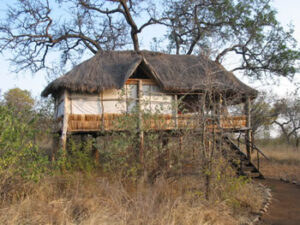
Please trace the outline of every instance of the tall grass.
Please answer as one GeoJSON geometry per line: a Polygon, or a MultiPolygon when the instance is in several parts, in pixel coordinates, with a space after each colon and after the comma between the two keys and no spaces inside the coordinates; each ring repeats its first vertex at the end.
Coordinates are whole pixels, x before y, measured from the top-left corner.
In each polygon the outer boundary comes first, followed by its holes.
{"type": "Polygon", "coordinates": [[[300,181],[300,150],[291,145],[285,143],[279,140],[274,139],[274,142],[271,141],[259,143],[258,142],[259,146],[270,159],[271,160],[267,160],[261,157],[261,169],[264,175],[268,177],[275,178],[280,179],[278,178],[283,178],[291,180],[295,180],[300,181]]]}
{"type": "Polygon", "coordinates": [[[182,144],[178,143],[178,137],[166,143],[162,143],[162,133],[153,133],[145,136],[145,162],[141,163],[138,156],[137,145],[137,131],[128,134],[122,133],[113,133],[110,137],[94,140],[87,138],[85,142],[76,143],[76,139],[69,141],[68,152],[58,150],[55,162],[50,162],[47,157],[41,149],[42,141],[36,141],[45,136],[36,123],[28,123],[20,117],[15,117],[9,109],[2,107],[0,122],[0,194],[0,224],[26,224],[30,225],[41,224],[133,224],[183,224],[237,224],[249,222],[251,215],[257,213],[262,203],[262,190],[246,179],[235,177],[235,173],[214,146],[203,150],[199,135],[189,131],[182,137],[182,144]],[[99,154],[99,160],[97,164],[91,156],[95,148],[99,154]],[[207,198],[207,176],[209,180],[209,198],[207,198]],[[203,167],[208,160],[211,167],[203,167]]]}
{"type": "MultiPolygon", "coordinates": [[[[253,191],[258,192],[257,188],[251,184],[243,185],[236,181],[232,181],[215,188],[217,194],[232,188],[231,197],[216,195],[214,201],[208,202],[201,196],[201,180],[195,177],[186,177],[172,182],[163,178],[158,178],[154,184],[122,182],[96,175],[87,176],[82,173],[77,173],[45,178],[39,183],[15,181],[13,186],[5,192],[6,197],[1,196],[0,224],[28,224],[32,225],[45,224],[147,224],[180,224],[184,225],[199,224],[223,224],[234,225],[246,220],[247,215],[242,211],[246,209],[257,212],[261,202],[259,196],[248,197],[253,191]],[[242,185],[236,189],[236,185],[242,185]]],[[[3,193],[5,185],[1,185],[1,193],[3,193]]]]}

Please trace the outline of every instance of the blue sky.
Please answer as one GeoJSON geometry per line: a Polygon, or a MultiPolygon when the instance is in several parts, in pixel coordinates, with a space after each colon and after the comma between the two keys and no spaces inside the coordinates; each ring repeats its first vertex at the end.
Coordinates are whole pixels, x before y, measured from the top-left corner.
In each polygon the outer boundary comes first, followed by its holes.
{"type": "MultiPolygon", "coordinates": [[[[34,96],[38,96],[43,89],[47,84],[44,73],[33,74],[29,73],[23,73],[17,74],[13,72],[13,67],[11,67],[9,62],[7,59],[8,57],[4,55],[0,55],[0,66],[1,70],[0,77],[0,86],[1,94],[11,88],[17,87],[31,91],[34,96]]],[[[284,25],[291,23],[294,25],[295,31],[294,36],[300,44],[300,15],[299,11],[300,7],[300,1],[296,0],[276,0],[271,3],[277,9],[278,13],[277,17],[280,22],[284,25]]],[[[258,82],[251,82],[246,78],[236,74],[240,79],[247,83],[251,86],[260,90],[271,90],[281,95],[285,94],[287,91],[291,91],[295,86],[290,82],[286,79],[282,79],[278,80],[277,85],[258,82]]],[[[9,0],[0,0],[0,18],[5,12],[4,8],[6,4],[10,2],[9,0]]],[[[147,35],[140,37],[144,45],[141,45],[145,48],[149,39],[147,35]]],[[[300,81],[300,74],[297,74],[295,79],[300,81]]],[[[157,33],[157,30],[153,31],[157,33]]],[[[150,30],[147,31],[150,33],[150,30]]]]}

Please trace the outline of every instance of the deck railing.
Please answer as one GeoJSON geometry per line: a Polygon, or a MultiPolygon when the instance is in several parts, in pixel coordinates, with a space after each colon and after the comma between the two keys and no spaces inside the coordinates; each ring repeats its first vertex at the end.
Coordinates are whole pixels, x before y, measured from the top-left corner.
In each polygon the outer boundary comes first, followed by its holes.
{"type": "MultiPolygon", "coordinates": [[[[218,130],[223,129],[231,129],[236,130],[247,129],[246,124],[246,116],[221,116],[218,120],[214,118],[208,118],[204,119],[199,117],[198,115],[188,114],[178,114],[177,116],[173,115],[143,115],[142,124],[142,130],[164,130],[187,129],[197,129],[203,128],[203,124],[208,129],[214,129],[218,130]]],[[[136,129],[139,121],[137,116],[119,114],[92,115],[70,114],[68,120],[68,132],[72,132],[87,131],[91,132],[94,131],[104,131],[125,130],[136,129]]]]}

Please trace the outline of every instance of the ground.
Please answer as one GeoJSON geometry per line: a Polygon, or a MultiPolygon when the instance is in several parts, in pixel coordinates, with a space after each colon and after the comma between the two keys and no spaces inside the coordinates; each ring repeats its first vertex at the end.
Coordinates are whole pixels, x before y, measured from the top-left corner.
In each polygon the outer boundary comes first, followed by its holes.
{"type": "Polygon", "coordinates": [[[279,180],[267,179],[261,182],[270,187],[272,191],[273,198],[269,209],[266,214],[263,215],[261,220],[260,225],[300,225],[300,188],[294,184],[286,183],[279,180]]]}
{"type": "Polygon", "coordinates": [[[269,155],[270,160],[263,159],[261,162],[261,170],[267,179],[260,182],[267,186],[271,188],[273,197],[269,209],[266,214],[263,215],[259,225],[300,225],[300,187],[296,185],[291,183],[283,182],[282,179],[292,181],[299,183],[300,181],[300,153],[299,149],[295,149],[287,146],[272,146],[268,147],[262,147],[268,157],[269,155]]]}

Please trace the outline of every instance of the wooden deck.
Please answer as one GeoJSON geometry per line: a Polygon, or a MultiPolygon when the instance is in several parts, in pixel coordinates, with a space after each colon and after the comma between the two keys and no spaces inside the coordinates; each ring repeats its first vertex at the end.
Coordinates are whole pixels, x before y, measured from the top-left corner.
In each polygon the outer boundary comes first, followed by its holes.
{"type": "MultiPolygon", "coordinates": [[[[219,120],[210,118],[203,119],[196,115],[186,114],[176,115],[143,115],[142,123],[140,127],[146,131],[156,130],[197,129],[201,129],[204,125],[207,129],[226,130],[243,130],[247,129],[246,116],[232,116],[226,117],[222,116],[219,120]]],[[[68,132],[77,132],[118,131],[136,129],[138,128],[139,121],[137,116],[118,114],[93,115],[88,115],[70,114],[68,118],[68,132]]]]}

